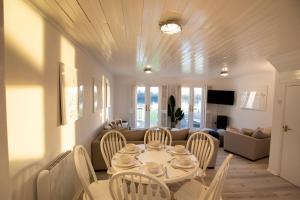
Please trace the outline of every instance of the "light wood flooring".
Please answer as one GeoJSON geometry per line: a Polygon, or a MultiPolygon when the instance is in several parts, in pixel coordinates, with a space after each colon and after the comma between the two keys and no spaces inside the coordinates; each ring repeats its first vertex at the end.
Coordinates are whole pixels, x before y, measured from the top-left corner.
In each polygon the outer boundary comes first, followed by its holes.
{"type": "MultiPolygon", "coordinates": [[[[225,184],[223,191],[223,200],[233,200],[237,199],[242,200],[300,200],[300,188],[295,186],[283,179],[277,176],[273,175],[266,170],[268,163],[268,158],[266,158],[253,162],[238,156],[234,156],[233,160],[231,161],[230,168],[225,184]]],[[[206,182],[209,183],[214,176],[218,167],[222,162],[228,153],[221,148],[218,153],[217,163],[217,167],[214,169],[207,169],[207,175],[206,182]]],[[[107,179],[108,177],[105,172],[97,172],[98,179],[107,179]]],[[[170,190],[174,192],[182,185],[178,183],[170,185],[170,190]]]]}

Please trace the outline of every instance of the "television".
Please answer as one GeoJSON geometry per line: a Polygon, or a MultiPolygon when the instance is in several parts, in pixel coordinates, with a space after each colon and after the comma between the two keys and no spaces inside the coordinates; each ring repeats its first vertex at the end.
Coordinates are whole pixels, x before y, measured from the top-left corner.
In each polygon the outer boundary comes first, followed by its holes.
{"type": "Polygon", "coordinates": [[[216,104],[229,105],[233,105],[234,103],[234,91],[218,90],[208,90],[207,95],[207,103],[216,104]]]}

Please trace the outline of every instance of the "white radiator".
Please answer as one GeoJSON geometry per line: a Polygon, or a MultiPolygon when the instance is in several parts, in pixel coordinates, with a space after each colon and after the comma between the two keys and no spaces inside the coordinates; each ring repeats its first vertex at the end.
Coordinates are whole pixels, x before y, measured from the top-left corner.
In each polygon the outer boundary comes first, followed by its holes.
{"type": "Polygon", "coordinates": [[[37,194],[38,200],[77,200],[82,192],[82,188],[79,180],[76,173],[75,168],[73,156],[73,151],[68,151],[61,154],[54,160],[44,169],[39,173],[37,180],[37,194]]]}

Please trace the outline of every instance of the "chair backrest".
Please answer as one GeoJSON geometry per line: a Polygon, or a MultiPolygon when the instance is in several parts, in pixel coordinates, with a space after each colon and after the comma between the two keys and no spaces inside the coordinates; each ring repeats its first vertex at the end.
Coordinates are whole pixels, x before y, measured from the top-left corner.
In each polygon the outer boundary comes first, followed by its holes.
{"type": "Polygon", "coordinates": [[[126,145],[126,140],[122,133],[116,130],[112,130],[106,133],[105,133],[100,142],[100,149],[106,165],[109,170],[111,167],[111,161],[114,155],[126,145]]]}
{"type": "Polygon", "coordinates": [[[86,150],[83,146],[79,145],[76,145],[74,149],[74,158],[75,168],[80,181],[86,194],[88,195],[89,199],[93,199],[93,197],[92,193],[89,189],[89,185],[93,182],[97,181],[97,178],[94,170],[91,163],[89,156],[86,151],[86,150]]]}
{"type": "Polygon", "coordinates": [[[210,135],[207,134],[202,132],[194,132],[189,138],[187,142],[186,147],[192,154],[196,156],[199,162],[199,168],[203,169],[201,170],[206,170],[207,167],[212,157],[214,150],[214,144],[213,140],[210,135]]]}
{"type": "Polygon", "coordinates": [[[155,140],[159,141],[164,145],[171,145],[172,143],[172,137],[170,131],[168,129],[161,127],[152,127],[147,130],[144,136],[144,143],[145,145],[152,141],[156,141],[155,140]]]}
{"type": "Polygon", "coordinates": [[[169,189],[166,184],[159,179],[149,174],[145,174],[138,172],[128,171],[125,171],[114,174],[110,180],[109,185],[110,193],[114,200],[125,200],[130,199],[143,200],[145,196],[147,200],[151,200],[153,199],[160,200],[164,199],[165,200],[170,200],[171,198],[169,189]]]}
{"type": "Polygon", "coordinates": [[[218,170],[207,191],[205,194],[204,199],[207,200],[220,200],[221,198],[221,194],[223,189],[224,183],[226,179],[229,168],[230,161],[233,157],[232,153],[231,155],[230,153],[223,162],[219,169],[218,170]]]}

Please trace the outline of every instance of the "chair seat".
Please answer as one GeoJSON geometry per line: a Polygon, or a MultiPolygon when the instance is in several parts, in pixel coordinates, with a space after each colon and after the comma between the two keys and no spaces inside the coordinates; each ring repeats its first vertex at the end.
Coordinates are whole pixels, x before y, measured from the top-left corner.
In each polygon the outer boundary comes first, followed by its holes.
{"type": "MultiPolygon", "coordinates": [[[[112,198],[110,194],[109,187],[109,180],[103,180],[95,182],[94,182],[88,186],[95,200],[104,200],[102,199],[108,200],[112,200],[112,198]]],[[[85,192],[83,195],[83,200],[90,200],[87,194],[85,192]]]]}
{"type": "Polygon", "coordinates": [[[184,184],[178,191],[174,193],[174,199],[177,200],[196,200],[201,199],[207,191],[208,188],[204,185],[200,183],[200,182],[193,179],[192,180],[184,184]]]}

